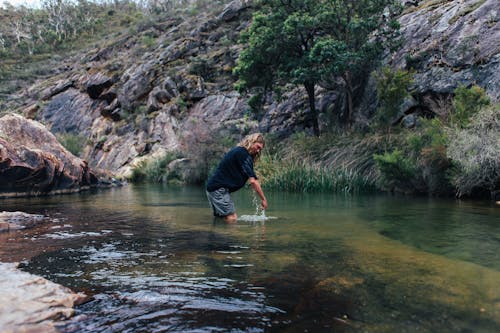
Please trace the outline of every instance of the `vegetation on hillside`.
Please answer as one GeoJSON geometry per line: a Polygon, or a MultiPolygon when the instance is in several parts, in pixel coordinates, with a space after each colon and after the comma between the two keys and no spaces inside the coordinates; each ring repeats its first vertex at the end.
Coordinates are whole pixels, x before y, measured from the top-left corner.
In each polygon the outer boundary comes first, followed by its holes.
{"type": "MultiPolygon", "coordinates": [[[[37,79],[54,75],[54,71],[67,59],[87,49],[101,46],[124,37],[133,35],[170,17],[193,16],[215,5],[220,6],[228,1],[190,0],[116,0],[112,1],[106,0],[42,0],[40,8],[31,8],[23,6],[14,6],[6,4],[0,7],[0,60],[0,101],[5,98],[13,98],[12,94],[32,83],[37,79]]],[[[151,37],[143,36],[142,44],[147,45],[152,42],[151,37]]]]}

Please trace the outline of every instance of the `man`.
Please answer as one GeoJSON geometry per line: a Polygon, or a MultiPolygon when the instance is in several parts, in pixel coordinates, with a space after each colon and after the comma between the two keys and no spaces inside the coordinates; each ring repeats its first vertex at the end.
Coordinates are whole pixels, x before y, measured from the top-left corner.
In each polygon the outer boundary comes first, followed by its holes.
{"type": "Polygon", "coordinates": [[[227,223],[234,223],[237,219],[237,215],[231,198],[230,193],[238,190],[244,186],[248,180],[251,186],[261,200],[262,209],[267,209],[267,201],[260,184],[254,171],[254,164],[260,156],[261,151],[265,145],[262,133],[255,133],[247,136],[234,148],[227,153],[219,164],[213,175],[209,178],[206,189],[208,199],[213,209],[214,216],[223,217],[227,223]]]}

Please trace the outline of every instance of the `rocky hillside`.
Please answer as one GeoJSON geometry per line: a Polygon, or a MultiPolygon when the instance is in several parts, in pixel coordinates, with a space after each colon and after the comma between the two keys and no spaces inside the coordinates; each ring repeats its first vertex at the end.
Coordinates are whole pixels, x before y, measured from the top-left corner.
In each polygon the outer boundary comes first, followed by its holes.
{"type": "MultiPolygon", "coordinates": [[[[15,98],[23,100],[21,105],[15,105],[6,100],[7,109],[23,113],[26,117],[43,122],[54,134],[67,133],[78,137],[85,144],[81,156],[93,168],[108,169],[122,176],[130,173],[131,168],[143,159],[162,156],[165,152],[179,151],[192,158],[193,167],[203,159],[210,158],[204,153],[221,141],[232,142],[248,132],[258,130],[278,136],[287,136],[296,131],[310,131],[310,124],[305,122],[308,109],[306,95],[300,88],[291,88],[279,102],[269,99],[260,115],[253,113],[248,105],[248,97],[234,91],[232,70],[242,47],[237,43],[240,32],[249,25],[253,9],[251,1],[235,0],[213,13],[203,13],[195,17],[166,17],[160,22],[144,27],[136,33],[100,41],[99,46],[76,58],[64,61],[57,70],[57,74],[20,92],[15,98]]],[[[412,99],[402,106],[402,114],[423,113],[441,114],[450,104],[454,89],[460,85],[478,84],[485,89],[494,103],[499,101],[500,69],[499,61],[500,39],[499,11],[496,0],[437,1],[433,0],[408,2],[400,19],[404,41],[403,47],[397,52],[386,56],[386,63],[396,68],[415,70],[415,92],[412,99]]],[[[342,92],[319,87],[317,103],[323,130],[330,127],[345,108],[342,92]]],[[[356,116],[359,127],[367,124],[376,107],[376,91],[373,79],[367,79],[367,85],[359,91],[356,101],[356,116]]]]}

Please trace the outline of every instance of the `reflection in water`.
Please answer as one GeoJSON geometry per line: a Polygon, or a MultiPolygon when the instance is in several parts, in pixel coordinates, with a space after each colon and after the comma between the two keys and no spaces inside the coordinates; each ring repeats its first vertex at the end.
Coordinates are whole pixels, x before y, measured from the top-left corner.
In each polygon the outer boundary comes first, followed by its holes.
{"type": "Polygon", "coordinates": [[[93,296],[93,300],[77,308],[77,316],[57,326],[63,332],[397,332],[495,332],[500,330],[500,308],[499,209],[489,205],[430,199],[385,196],[347,197],[342,196],[269,193],[269,216],[255,211],[250,190],[235,193],[234,198],[240,218],[237,224],[229,225],[213,219],[202,189],[153,186],[129,186],[104,192],[45,198],[11,199],[2,202],[4,210],[21,210],[53,217],[53,222],[28,231],[0,235],[0,261],[23,261],[23,269],[93,296]]]}

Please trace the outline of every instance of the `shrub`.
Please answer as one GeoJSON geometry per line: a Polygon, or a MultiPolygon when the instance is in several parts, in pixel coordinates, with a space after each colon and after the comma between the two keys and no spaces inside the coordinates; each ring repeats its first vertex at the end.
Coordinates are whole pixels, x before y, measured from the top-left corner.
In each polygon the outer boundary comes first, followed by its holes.
{"type": "Polygon", "coordinates": [[[173,161],[180,157],[179,153],[175,152],[168,152],[158,158],[148,160],[144,160],[140,162],[137,166],[133,168],[132,173],[129,180],[133,182],[145,182],[164,183],[173,180],[173,178],[176,178],[176,175],[169,175],[167,168],[168,164],[173,161]]]}
{"type": "Polygon", "coordinates": [[[193,61],[189,65],[188,69],[188,73],[192,75],[194,75],[201,76],[205,81],[209,81],[212,75],[213,68],[211,66],[209,62],[205,59],[197,59],[193,61]]]}
{"type": "Polygon", "coordinates": [[[81,135],[77,135],[69,133],[63,133],[56,136],[59,142],[70,152],[74,155],[78,157],[81,153],[83,149],[85,141],[87,141],[81,135]]]}
{"type": "Polygon", "coordinates": [[[465,86],[460,86],[455,89],[455,96],[453,100],[453,104],[455,111],[454,115],[452,117],[452,123],[462,127],[466,126],[469,122],[471,117],[475,114],[482,108],[490,104],[489,98],[487,96],[485,92],[481,87],[475,85],[467,89],[465,86]]]}
{"type": "Polygon", "coordinates": [[[472,194],[474,192],[479,192],[494,191],[500,189],[500,106],[498,105],[482,108],[464,129],[457,126],[449,129],[450,144],[447,151],[447,155],[453,162],[455,167],[451,173],[451,179],[456,188],[456,193],[458,197],[472,194]]]}
{"type": "Polygon", "coordinates": [[[155,36],[145,35],[141,37],[141,42],[146,48],[150,49],[156,46],[157,42],[155,36]]]}
{"type": "Polygon", "coordinates": [[[387,152],[382,154],[374,154],[373,157],[381,177],[380,176],[381,186],[391,189],[397,188],[401,190],[408,190],[413,191],[413,186],[411,186],[416,178],[417,171],[417,167],[414,162],[406,156],[404,154],[401,150],[396,149],[391,152],[387,152]]]}
{"type": "Polygon", "coordinates": [[[197,122],[189,122],[186,129],[183,134],[181,141],[183,146],[182,150],[190,161],[185,180],[189,183],[196,183],[200,184],[204,182],[215,168],[220,160],[228,149],[236,144],[238,138],[231,136],[223,135],[223,132],[209,130],[204,122],[199,121],[197,122]]]}
{"type": "Polygon", "coordinates": [[[248,99],[248,104],[250,108],[254,114],[259,115],[262,109],[262,107],[264,103],[263,94],[261,93],[257,93],[253,95],[248,99]]]}
{"type": "Polygon", "coordinates": [[[394,71],[389,67],[383,67],[378,73],[374,74],[377,81],[377,93],[379,104],[379,106],[376,112],[376,121],[380,127],[389,127],[393,119],[398,115],[400,107],[406,97],[410,96],[409,87],[413,82],[413,74],[414,73],[398,69],[394,71]]]}
{"type": "Polygon", "coordinates": [[[434,194],[446,194],[453,190],[446,174],[451,164],[446,154],[446,150],[448,143],[448,137],[443,124],[437,117],[433,119],[421,119],[419,129],[407,136],[405,144],[407,151],[408,157],[414,161],[418,171],[413,184],[418,191],[427,192],[434,194]]]}

